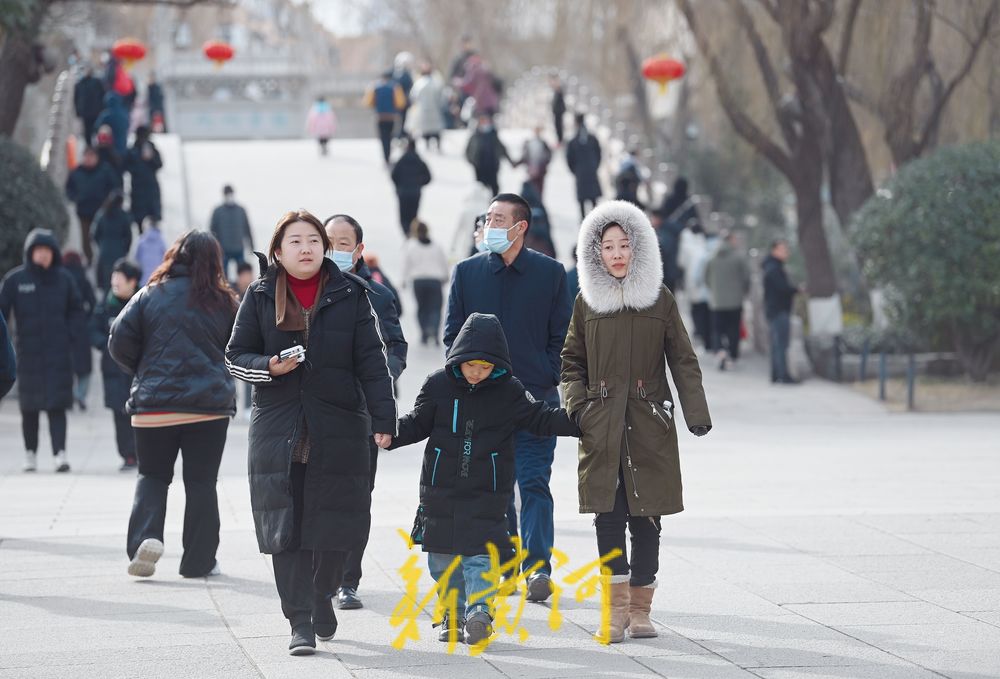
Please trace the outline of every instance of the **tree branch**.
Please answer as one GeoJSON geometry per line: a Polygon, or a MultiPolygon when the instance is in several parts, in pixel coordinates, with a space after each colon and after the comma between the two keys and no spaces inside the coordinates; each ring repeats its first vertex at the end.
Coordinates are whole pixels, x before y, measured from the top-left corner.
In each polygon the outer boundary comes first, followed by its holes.
{"type": "Polygon", "coordinates": [[[709,65],[723,109],[737,133],[749,143],[791,181],[795,175],[789,155],[744,113],[742,104],[734,93],[725,77],[725,72],[711,48],[706,35],[702,30],[695,17],[691,0],[677,0],[677,4],[684,15],[700,51],[709,65]]]}
{"type": "Polygon", "coordinates": [[[766,47],[753,19],[743,0],[728,0],[731,7],[748,38],[761,74],[771,106],[778,121],[787,147],[793,148],[798,139],[792,119],[787,108],[783,107],[778,76],[766,47]]]}
{"type": "Polygon", "coordinates": [[[881,110],[877,101],[868,96],[864,91],[841,74],[839,77],[841,85],[845,93],[850,100],[860,105],[874,115],[881,115],[881,110]]]}
{"type": "Polygon", "coordinates": [[[945,88],[943,93],[936,103],[923,129],[917,142],[917,155],[922,152],[938,128],[943,112],[954,92],[964,79],[969,75],[981,48],[988,38],[1000,14],[1000,0],[993,0],[983,18],[980,26],[961,67],[945,88]]]}
{"type": "Polygon", "coordinates": [[[848,10],[838,52],[837,67],[838,71],[841,75],[845,75],[848,64],[850,51],[852,46],[853,34],[855,23],[862,0],[851,0],[848,10]]]}
{"type": "MultiPolygon", "coordinates": [[[[237,0],[92,0],[95,2],[103,4],[120,5],[162,5],[183,8],[189,8],[201,5],[206,5],[226,7],[230,7],[235,5],[237,0]]],[[[71,0],[48,0],[52,4],[73,1],[71,0]]]]}

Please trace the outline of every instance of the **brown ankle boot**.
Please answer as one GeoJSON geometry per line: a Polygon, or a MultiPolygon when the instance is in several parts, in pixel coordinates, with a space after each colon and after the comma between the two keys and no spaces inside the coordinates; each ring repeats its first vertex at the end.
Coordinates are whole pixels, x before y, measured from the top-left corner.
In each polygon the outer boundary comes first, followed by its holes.
{"type": "Polygon", "coordinates": [[[630,638],[650,638],[657,637],[658,633],[650,619],[651,605],[656,585],[655,581],[649,585],[640,587],[630,587],[629,598],[629,612],[627,625],[630,638]]]}
{"type": "Polygon", "coordinates": [[[610,604],[609,643],[618,643],[623,641],[625,637],[625,629],[628,623],[629,609],[629,582],[609,582],[605,581],[605,585],[610,589],[610,604]]]}

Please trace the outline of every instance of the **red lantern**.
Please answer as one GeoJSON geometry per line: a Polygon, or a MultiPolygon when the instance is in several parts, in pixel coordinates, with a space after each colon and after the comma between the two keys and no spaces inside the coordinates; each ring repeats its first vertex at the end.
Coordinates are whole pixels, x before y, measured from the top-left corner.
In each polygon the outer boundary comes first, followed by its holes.
{"type": "Polygon", "coordinates": [[[660,85],[660,94],[665,93],[669,82],[680,78],[684,75],[686,70],[684,64],[671,58],[665,54],[659,54],[644,61],[642,67],[642,75],[647,79],[656,82],[660,85]]]}
{"type": "Polygon", "coordinates": [[[140,40],[129,38],[115,41],[111,51],[114,56],[121,61],[126,70],[130,69],[136,61],[142,60],[146,54],[146,47],[140,40]]]}
{"type": "Polygon", "coordinates": [[[205,57],[215,62],[217,68],[221,68],[225,63],[233,58],[235,52],[233,47],[225,42],[217,41],[209,41],[204,44],[203,51],[205,57]]]}

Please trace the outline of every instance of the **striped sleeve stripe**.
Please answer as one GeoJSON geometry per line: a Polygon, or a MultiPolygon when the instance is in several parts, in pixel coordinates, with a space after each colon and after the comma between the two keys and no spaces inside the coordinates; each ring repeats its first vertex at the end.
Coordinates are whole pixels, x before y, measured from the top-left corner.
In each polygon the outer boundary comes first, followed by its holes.
{"type": "Polygon", "coordinates": [[[244,381],[251,382],[268,382],[273,381],[268,371],[245,368],[231,363],[227,358],[225,362],[228,371],[235,377],[244,381]]]}
{"type": "MultiPolygon", "coordinates": [[[[375,321],[375,329],[381,345],[381,349],[387,373],[389,376],[390,387],[393,387],[393,381],[390,369],[389,370],[387,348],[381,330],[381,323],[366,293],[362,295],[368,304],[370,313],[375,321]]],[[[398,423],[398,408],[394,394],[393,392],[392,397],[394,409],[394,427],[393,436],[397,435],[398,423]]],[[[375,432],[378,433],[387,433],[385,432],[375,432]]]]}

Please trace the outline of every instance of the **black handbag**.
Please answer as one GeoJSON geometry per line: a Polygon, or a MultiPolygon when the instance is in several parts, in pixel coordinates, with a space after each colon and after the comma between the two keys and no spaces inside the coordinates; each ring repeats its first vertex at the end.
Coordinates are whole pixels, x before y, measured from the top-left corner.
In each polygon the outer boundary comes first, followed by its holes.
{"type": "Polygon", "coordinates": [[[424,527],[425,519],[423,505],[418,505],[410,535],[411,541],[415,544],[422,544],[424,535],[424,527]]]}

